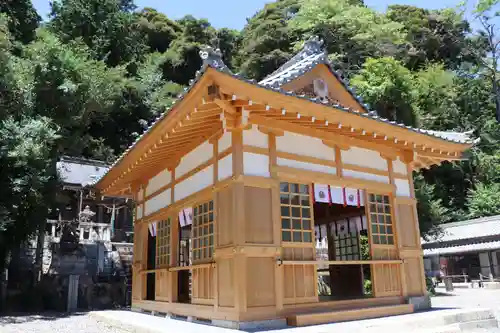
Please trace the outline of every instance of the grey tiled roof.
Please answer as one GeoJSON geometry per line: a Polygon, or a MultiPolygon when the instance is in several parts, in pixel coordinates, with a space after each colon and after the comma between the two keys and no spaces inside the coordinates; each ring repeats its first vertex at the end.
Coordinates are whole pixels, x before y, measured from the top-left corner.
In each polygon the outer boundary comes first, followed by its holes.
{"type": "MultiPolygon", "coordinates": [[[[307,100],[314,103],[325,105],[325,102],[318,98],[310,98],[304,95],[298,95],[292,91],[286,91],[280,88],[281,85],[309,71],[317,64],[327,62],[327,56],[325,52],[321,50],[322,42],[314,38],[306,42],[304,49],[292,59],[266,78],[260,82],[242,77],[240,74],[233,74],[223,62],[220,50],[215,50],[209,46],[200,52],[200,55],[203,60],[203,64],[201,70],[197,71],[194,79],[190,80],[189,84],[173,103],[171,107],[153,121],[150,125],[117,159],[110,167],[110,169],[116,165],[135,147],[137,143],[155,127],[158,123],[162,121],[175,106],[179,103],[201,78],[206,70],[210,67],[220,72],[231,76],[237,79],[265,89],[271,90],[285,95],[307,100]]],[[[464,143],[472,144],[477,142],[470,137],[471,133],[443,132],[432,131],[415,128],[379,117],[375,111],[366,112],[362,112],[348,108],[338,104],[328,104],[327,105],[338,110],[358,115],[358,116],[372,119],[416,132],[456,143],[464,143]]],[[[336,73],[332,71],[343,84],[346,88],[360,103],[368,111],[367,106],[362,102],[336,73]]],[[[94,184],[104,177],[105,173],[93,182],[94,184]]]]}
{"type": "Polygon", "coordinates": [[[436,238],[426,241],[422,238],[422,243],[428,246],[436,245],[443,242],[449,242],[467,239],[495,236],[496,234],[500,238],[500,215],[463,221],[444,224],[440,225],[443,233],[436,238]]]}
{"type": "Polygon", "coordinates": [[[285,63],[286,67],[281,67],[276,71],[271,74],[258,83],[261,85],[273,87],[279,87],[285,84],[306,73],[319,64],[324,63],[328,63],[327,56],[324,52],[310,54],[304,50],[299,52],[300,58],[292,58],[289,62],[285,63]]]}
{"type": "Polygon", "coordinates": [[[500,241],[491,241],[489,242],[481,242],[468,244],[448,246],[427,249],[423,249],[424,256],[455,254],[473,252],[477,252],[492,251],[500,249],[500,241]]]}
{"type": "Polygon", "coordinates": [[[327,66],[330,71],[358,103],[362,106],[365,111],[369,112],[369,108],[368,105],[364,104],[361,97],[357,95],[353,90],[344,80],[339,73],[333,69],[328,59],[328,54],[322,49],[323,41],[316,36],[313,36],[305,42],[303,48],[293,57],[287,62],[275,71],[259,82],[259,85],[270,87],[280,87],[310,71],[319,64],[323,64],[327,66]]]}
{"type": "Polygon", "coordinates": [[[57,170],[61,179],[64,183],[84,187],[95,182],[95,181],[99,179],[108,171],[109,167],[101,161],[83,159],[81,158],[74,158],[64,157],[56,163],[57,170]]]}

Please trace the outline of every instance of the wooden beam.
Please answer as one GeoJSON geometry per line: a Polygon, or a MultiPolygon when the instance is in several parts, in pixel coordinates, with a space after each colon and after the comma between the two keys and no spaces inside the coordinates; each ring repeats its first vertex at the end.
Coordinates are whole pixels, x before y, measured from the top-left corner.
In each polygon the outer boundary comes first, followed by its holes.
{"type": "Polygon", "coordinates": [[[226,100],[216,99],[215,98],[214,103],[215,103],[226,112],[232,114],[238,114],[238,111],[236,107],[231,104],[232,103],[226,100]]]}
{"type": "Polygon", "coordinates": [[[395,151],[390,147],[368,142],[354,138],[350,138],[340,135],[310,128],[277,120],[251,114],[249,122],[258,125],[267,126],[285,131],[288,131],[303,135],[314,137],[327,141],[333,142],[341,146],[356,146],[374,149],[378,151],[392,153],[395,151]]]}
{"type": "Polygon", "coordinates": [[[216,83],[225,91],[231,91],[242,99],[250,99],[257,100],[261,103],[269,103],[276,107],[289,109],[309,116],[313,116],[317,119],[327,120],[333,123],[341,123],[346,126],[376,131],[385,135],[389,134],[401,140],[405,140],[409,142],[414,142],[445,151],[462,151],[472,145],[470,144],[461,144],[449,142],[444,140],[412,131],[404,127],[394,126],[388,123],[377,121],[368,117],[361,117],[358,115],[340,110],[336,110],[330,106],[316,103],[296,97],[292,97],[239,80],[233,77],[216,71],[210,68],[208,70],[216,83]]]}

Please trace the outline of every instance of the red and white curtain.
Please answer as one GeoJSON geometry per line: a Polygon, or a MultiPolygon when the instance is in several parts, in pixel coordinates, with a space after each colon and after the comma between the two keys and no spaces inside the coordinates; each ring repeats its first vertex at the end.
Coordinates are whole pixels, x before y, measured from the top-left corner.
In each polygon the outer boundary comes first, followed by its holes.
{"type": "Polygon", "coordinates": [[[313,184],[314,192],[314,200],[315,202],[340,204],[346,206],[354,206],[361,207],[365,205],[364,200],[364,190],[355,189],[349,188],[338,187],[322,184],[313,184]]]}

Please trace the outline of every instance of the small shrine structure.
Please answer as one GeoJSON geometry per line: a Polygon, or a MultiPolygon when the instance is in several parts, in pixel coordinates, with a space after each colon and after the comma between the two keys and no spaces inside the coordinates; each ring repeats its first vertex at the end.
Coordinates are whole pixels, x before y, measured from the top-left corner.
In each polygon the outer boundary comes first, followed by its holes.
{"type": "Polygon", "coordinates": [[[406,313],[428,304],[412,174],[413,170],[463,158],[462,154],[474,144],[469,133],[441,132],[413,128],[380,117],[363,104],[331,66],[319,38],[310,38],[297,55],[259,83],[231,72],[222,61],[220,51],[209,48],[200,51],[203,66],[173,106],[157,119],[123,154],[96,184],[102,195],[132,198],[136,202],[134,232],[133,308],[210,321],[215,325],[237,328],[275,324],[304,325],[406,313]]]}

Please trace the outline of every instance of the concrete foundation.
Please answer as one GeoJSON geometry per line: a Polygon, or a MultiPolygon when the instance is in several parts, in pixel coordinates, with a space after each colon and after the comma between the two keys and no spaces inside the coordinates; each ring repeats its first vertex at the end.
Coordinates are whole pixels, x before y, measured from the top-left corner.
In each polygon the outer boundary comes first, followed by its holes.
{"type": "Polygon", "coordinates": [[[277,319],[258,321],[254,321],[240,322],[224,320],[211,320],[212,325],[219,327],[234,329],[241,330],[255,330],[282,329],[287,327],[287,323],[285,318],[281,319],[277,319]]]}
{"type": "Polygon", "coordinates": [[[485,288],[490,289],[500,289],[500,282],[485,282],[484,284],[485,288]]]}
{"type": "Polygon", "coordinates": [[[408,297],[408,304],[412,304],[414,306],[414,310],[417,311],[427,310],[431,308],[431,300],[429,295],[424,295],[426,296],[418,296],[408,297]]]}

